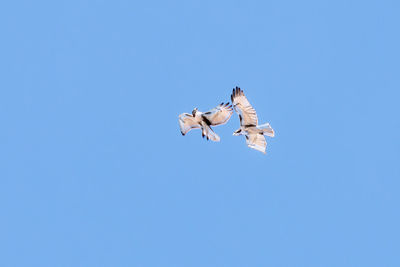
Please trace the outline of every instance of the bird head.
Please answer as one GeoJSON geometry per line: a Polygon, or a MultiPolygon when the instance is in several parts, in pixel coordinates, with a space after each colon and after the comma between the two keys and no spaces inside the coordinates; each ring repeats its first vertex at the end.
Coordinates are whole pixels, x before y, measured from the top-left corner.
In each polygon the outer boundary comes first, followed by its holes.
{"type": "Polygon", "coordinates": [[[195,117],[195,115],[198,109],[196,108],[194,108],[192,112],[193,117],[195,117]]]}
{"type": "Polygon", "coordinates": [[[240,129],[236,130],[233,134],[234,136],[238,136],[242,134],[242,131],[243,130],[240,129]]]}

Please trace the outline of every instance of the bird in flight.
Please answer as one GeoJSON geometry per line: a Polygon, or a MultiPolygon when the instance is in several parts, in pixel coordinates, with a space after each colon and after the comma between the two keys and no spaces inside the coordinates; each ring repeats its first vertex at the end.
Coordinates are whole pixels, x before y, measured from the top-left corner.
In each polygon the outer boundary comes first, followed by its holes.
{"type": "Polygon", "coordinates": [[[274,137],[274,131],[268,122],[258,126],[258,118],[255,110],[250,104],[243,92],[239,87],[233,89],[231,96],[232,103],[235,110],[238,113],[240,121],[240,128],[232,134],[236,136],[243,135],[245,136],[248,147],[255,149],[264,153],[266,153],[266,146],[267,144],[264,135],[271,137],[274,137]]]}
{"type": "Polygon", "coordinates": [[[227,104],[222,103],[209,111],[205,112],[201,112],[196,108],[193,109],[192,114],[187,113],[183,113],[179,115],[179,119],[180,129],[183,136],[192,129],[200,128],[202,131],[202,138],[207,137],[206,138],[216,142],[220,142],[220,137],[212,130],[211,126],[215,126],[225,124],[230,118],[233,113],[232,105],[229,105],[229,101],[227,104]]]}

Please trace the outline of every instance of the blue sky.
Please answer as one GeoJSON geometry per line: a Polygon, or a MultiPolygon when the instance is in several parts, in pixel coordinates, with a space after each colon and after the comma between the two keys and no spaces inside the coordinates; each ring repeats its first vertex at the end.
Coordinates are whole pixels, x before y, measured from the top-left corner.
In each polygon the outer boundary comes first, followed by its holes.
{"type": "Polygon", "coordinates": [[[9,1],[0,5],[1,52],[0,107],[0,177],[0,266],[302,266],[309,267],[326,266],[399,266],[400,234],[399,226],[400,150],[399,1],[345,1],[9,1]],[[233,86],[241,86],[258,113],[260,122],[270,122],[277,136],[268,140],[267,155],[247,148],[243,137],[231,136],[239,124],[236,114],[226,125],[213,128],[221,137],[220,144],[202,140],[200,131],[193,131],[183,138],[179,132],[178,115],[196,108],[205,111],[228,99],[233,86]]]}

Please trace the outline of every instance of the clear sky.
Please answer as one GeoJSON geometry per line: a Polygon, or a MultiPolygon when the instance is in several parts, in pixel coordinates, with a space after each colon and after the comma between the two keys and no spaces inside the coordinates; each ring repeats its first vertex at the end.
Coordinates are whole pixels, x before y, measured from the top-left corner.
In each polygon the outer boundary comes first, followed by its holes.
{"type": "Polygon", "coordinates": [[[400,194],[400,75],[399,1],[336,0],[332,1],[288,1],[4,1],[0,6],[0,124],[0,266],[112,266],[241,267],[245,266],[370,267],[400,266],[400,194]],[[226,125],[213,128],[222,139],[218,144],[201,138],[201,131],[193,131],[182,137],[179,131],[178,115],[198,107],[202,112],[228,100],[233,86],[240,86],[256,109],[261,123],[270,122],[276,133],[276,138],[268,138],[267,155],[248,148],[243,137],[231,136],[240,125],[236,113],[226,125]]]}

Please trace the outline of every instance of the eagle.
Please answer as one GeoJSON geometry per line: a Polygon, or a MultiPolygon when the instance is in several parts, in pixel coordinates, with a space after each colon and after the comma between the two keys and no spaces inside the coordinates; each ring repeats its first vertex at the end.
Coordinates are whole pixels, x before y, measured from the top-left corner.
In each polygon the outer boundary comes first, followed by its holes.
{"type": "Polygon", "coordinates": [[[238,113],[240,121],[240,128],[233,133],[234,136],[244,135],[246,139],[246,142],[249,147],[262,152],[265,154],[266,152],[266,147],[267,143],[264,135],[271,137],[274,137],[275,133],[269,123],[258,125],[258,118],[255,109],[251,105],[244,94],[242,90],[238,87],[233,89],[231,96],[232,103],[235,110],[238,113]]]}
{"type": "Polygon", "coordinates": [[[220,142],[220,137],[212,130],[211,126],[215,126],[225,124],[230,118],[233,113],[232,105],[229,105],[229,102],[225,104],[224,102],[207,112],[201,112],[196,108],[194,108],[191,114],[187,113],[183,113],[179,115],[179,121],[181,133],[183,136],[192,129],[200,128],[202,131],[202,138],[207,137],[206,138],[216,142],[220,142]]]}

